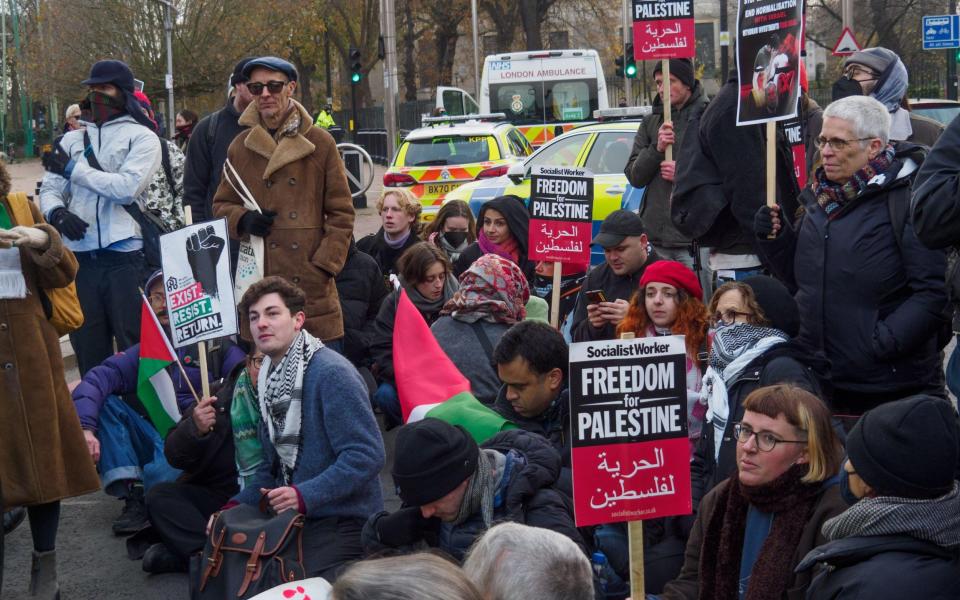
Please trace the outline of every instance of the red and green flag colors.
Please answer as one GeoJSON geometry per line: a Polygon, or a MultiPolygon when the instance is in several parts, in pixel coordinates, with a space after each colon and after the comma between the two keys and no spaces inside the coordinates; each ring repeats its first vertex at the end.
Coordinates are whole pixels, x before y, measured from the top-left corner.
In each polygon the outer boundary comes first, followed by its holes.
{"type": "Polygon", "coordinates": [[[171,427],[177,423],[181,416],[177,402],[174,385],[166,367],[176,362],[176,355],[146,297],[142,297],[140,351],[138,373],[137,394],[146,409],[153,424],[163,439],[171,427]]]}
{"type": "Polygon", "coordinates": [[[401,288],[393,331],[393,354],[395,378],[404,423],[415,422],[426,417],[437,418],[452,424],[464,427],[479,445],[502,430],[515,428],[513,424],[477,400],[471,392],[469,382],[459,371],[439,345],[422,316],[401,288]]]}

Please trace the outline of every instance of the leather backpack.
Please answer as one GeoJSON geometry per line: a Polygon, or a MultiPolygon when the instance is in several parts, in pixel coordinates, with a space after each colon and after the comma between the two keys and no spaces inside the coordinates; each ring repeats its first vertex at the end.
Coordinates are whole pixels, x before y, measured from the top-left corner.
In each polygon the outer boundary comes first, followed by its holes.
{"type": "Polygon", "coordinates": [[[277,586],[306,578],[303,562],[302,539],[305,516],[291,509],[278,514],[268,510],[264,496],[259,506],[241,505],[216,513],[199,563],[191,576],[195,585],[192,597],[202,600],[246,599],[277,586]]]}

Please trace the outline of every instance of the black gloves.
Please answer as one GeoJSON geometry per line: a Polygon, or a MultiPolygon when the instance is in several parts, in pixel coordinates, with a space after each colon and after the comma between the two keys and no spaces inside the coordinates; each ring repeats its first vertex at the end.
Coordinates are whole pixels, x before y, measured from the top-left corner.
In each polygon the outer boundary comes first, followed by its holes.
{"type": "Polygon", "coordinates": [[[788,226],[782,215],[779,206],[770,207],[764,204],[755,212],[753,226],[755,234],[759,239],[770,239],[771,234],[775,237],[781,233],[788,226]],[[779,229],[774,234],[774,222],[770,212],[775,211],[778,221],[779,229]]]}
{"type": "Polygon", "coordinates": [[[408,507],[383,516],[376,521],[376,528],[379,539],[382,544],[392,547],[398,547],[412,544],[422,539],[427,531],[436,527],[440,520],[434,518],[428,519],[423,517],[419,507],[408,507]]]}
{"type": "Polygon", "coordinates": [[[215,235],[213,226],[208,226],[188,238],[186,247],[188,260],[195,280],[201,283],[203,291],[219,298],[217,275],[217,265],[226,243],[224,239],[215,235]]]}
{"type": "Polygon", "coordinates": [[[269,210],[262,213],[255,211],[247,211],[240,219],[238,225],[238,229],[241,234],[247,234],[260,237],[266,237],[270,232],[275,217],[277,213],[269,210]]]}
{"type": "Polygon", "coordinates": [[[54,226],[62,235],[71,240],[78,241],[84,238],[88,224],[78,216],[72,213],[64,207],[60,207],[53,210],[50,215],[50,224],[54,226]]]}
{"type": "Polygon", "coordinates": [[[42,162],[43,166],[47,171],[61,176],[69,180],[73,169],[73,161],[63,150],[59,144],[55,144],[53,152],[45,152],[42,157],[42,162]]]}

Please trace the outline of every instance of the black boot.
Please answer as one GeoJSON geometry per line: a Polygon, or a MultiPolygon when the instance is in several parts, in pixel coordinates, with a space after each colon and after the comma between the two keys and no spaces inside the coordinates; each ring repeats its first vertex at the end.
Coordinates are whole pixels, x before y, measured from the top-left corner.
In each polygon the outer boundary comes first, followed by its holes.
{"type": "Polygon", "coordinates": [[[8,534],[15,530],[24,520],[26,516],[26,509],[22,507],[15,507],[3,513],[3,533],[8,534]]]}
{"type": "Polygon", "coordinates": [[[188,563],[172,552],[162,543],[157,543],[150,546],[145,553],[142,560],[142,568],[145,572],[154,574],[169,573],[186,573],[188,570],[188,563]]]}
{"type": "Polygon", "coordinates": [[[114,534],[119,536],[126,535],[130,535],[142,529],[148,522],[147,513],[144,498],[144,491],[142,482],[137,481],[131,483],[128,487],[127,495],[124,499],[124,507],[120,515],[113,523],[112,527],[114,534]]]}

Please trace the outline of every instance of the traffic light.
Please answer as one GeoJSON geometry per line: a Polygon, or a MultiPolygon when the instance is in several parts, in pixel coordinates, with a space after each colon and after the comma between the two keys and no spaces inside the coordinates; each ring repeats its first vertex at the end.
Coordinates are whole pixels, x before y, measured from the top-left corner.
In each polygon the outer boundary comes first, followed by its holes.
{"type": "Polygon", "coordinates": [[[960,63],[960,50],[957,50],[955,56],[956,62],[960,63]]]}
{"type": "Polygon", "coordinates": [[[633,43],[628,43],[625,50],[624,71],[626,77],[631,79],[636,77],[637,72],[637,68],[634,55],[634,48],[633,43]]]}
{"type": "Polygon", "coordinates": [[[350,78],[353,85],[359,84],[362,78],[362,73],[361,52],[359,49],[351,47],[348,54],[348,62],[351,74],[350,78]]]}
{"type": "Polygon", "coordinates": [[[616,67],[615,72],[615,76],[620,78],[624,78],[625,66],[625,59],[624,55],[620,55],[615,58],[615,63],[616,67]]]}

